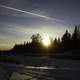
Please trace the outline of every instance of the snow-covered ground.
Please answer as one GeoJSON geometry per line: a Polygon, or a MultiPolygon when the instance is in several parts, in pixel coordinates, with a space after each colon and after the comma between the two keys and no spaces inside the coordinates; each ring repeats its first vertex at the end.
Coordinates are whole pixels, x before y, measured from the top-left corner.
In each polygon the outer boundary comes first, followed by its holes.
{"type": "Polygon", "coordinates": [[[37,58],[28,58],[31,60],[26,59],[30,62],[31,65],[28,64],[27,66],[27,63],[25,65],[21,64],[5,63],[0,63],[0,80],[80,80],[80,60],[70,60],[54,58],[48,59],[50,58],[39,58],[41,59],[37,58]],[[39,64],[40,61],[40,65],[38,66],[39,65],[35,65],[38,63],[39,64]],[[34,65],[32,64],[35,63],[37,63],[34,65]],[[32,61],[33,63],[31,63],[32,61]],[[42,66],[41,64],[42,62],[42,66]]]}

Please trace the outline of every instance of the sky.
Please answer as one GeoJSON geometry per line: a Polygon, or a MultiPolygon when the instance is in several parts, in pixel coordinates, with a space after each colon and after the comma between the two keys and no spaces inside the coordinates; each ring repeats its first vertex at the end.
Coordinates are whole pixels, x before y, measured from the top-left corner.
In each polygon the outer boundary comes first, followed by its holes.
{"type": "Polygon", "coordinates": [[[33,34],[40,33],[42,35],[48,35],[54,39],[56,36],[57,38],[62,36],[66,30],[67,29],[70,31],[68,32],[72,32],[75,26],[75,25],[79,25],[80,23],[80,0],[0,0],[0,50],[7,49],[8,49],[12,48],[15,44],[19,44],[24,42],[25,41],[30,40],[30,38],[32,35],[33,34]]]}

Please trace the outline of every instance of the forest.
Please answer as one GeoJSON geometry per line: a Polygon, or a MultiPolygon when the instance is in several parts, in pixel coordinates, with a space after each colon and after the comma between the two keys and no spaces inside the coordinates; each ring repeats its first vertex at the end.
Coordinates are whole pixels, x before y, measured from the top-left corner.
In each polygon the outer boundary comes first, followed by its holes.
{"type": "Polygon", "coordinates": [[[50,55],[51,56],[57,54],[64,54],[65,53],[69,55],[69,54],[72,55],[79,55],[80,51],[80,35],[79,26],[75,26],[75,28],[72,34],[67,31],[69,30],[66,30],[62,37],[57,39],[56,37],[54,40],[51,38],[50,37],[51,45],[48,47],[43,46],[42,41],[42,37],[39,33],[35,34],[34,33],[31,37],[31,42],[27,41],[29,42],[24,42],[24,44],[15,44],[15,46],[9,51],[8,52],[13,54],[20,55],[34,56],[35,54],[35,56],[50,55]]]}

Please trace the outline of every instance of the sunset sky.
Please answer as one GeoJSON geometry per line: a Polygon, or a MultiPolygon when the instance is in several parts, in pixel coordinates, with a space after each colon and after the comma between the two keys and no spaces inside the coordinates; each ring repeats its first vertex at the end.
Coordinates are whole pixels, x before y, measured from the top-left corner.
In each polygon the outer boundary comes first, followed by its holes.
{"type": "Polygon", "coordinates": [[[32,34],[40,33],[42,35],[48,35],[52,37],[54,39],[56,37],[61,37],[64,33],[66,29],[68,29],[70,33],[71,32],[73,31],[75,25],[79,25],[80,23],[80,0],[0,0],[0,49],[8,49],[12,47],[15,43],[21,43],[27,40],[29,40],[32,34]]]}

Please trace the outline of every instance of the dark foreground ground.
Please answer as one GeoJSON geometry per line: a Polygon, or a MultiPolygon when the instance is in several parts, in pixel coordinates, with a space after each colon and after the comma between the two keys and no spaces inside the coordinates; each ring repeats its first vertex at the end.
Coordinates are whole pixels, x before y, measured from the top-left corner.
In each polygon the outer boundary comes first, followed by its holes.
{"type": "Polygon", "coordinates": [[[23,58],[22,56],[17,59],[21,59],[22,63],[21,64],[4,62],[0,62],[0,80],[80,80],[80,60],[72,60],[68,59],[70,60],[64,59],[53,58],[43,57],[28,57],[28,55],[25,59],[25,57],[23,58]],[[27,62],[24,62],[24,58],[25,60],[27,62]]]}

